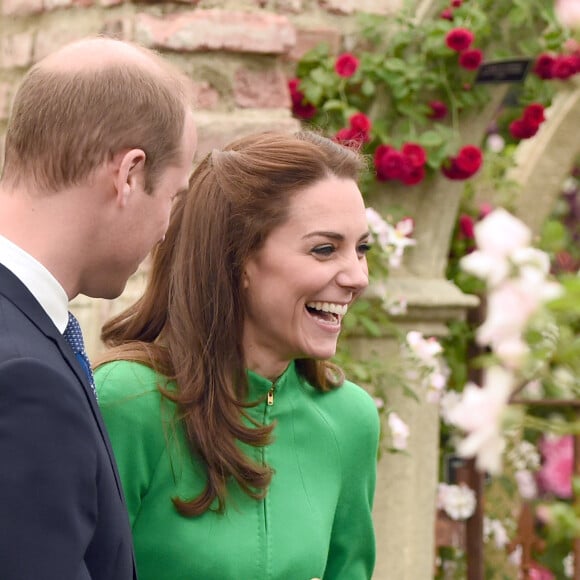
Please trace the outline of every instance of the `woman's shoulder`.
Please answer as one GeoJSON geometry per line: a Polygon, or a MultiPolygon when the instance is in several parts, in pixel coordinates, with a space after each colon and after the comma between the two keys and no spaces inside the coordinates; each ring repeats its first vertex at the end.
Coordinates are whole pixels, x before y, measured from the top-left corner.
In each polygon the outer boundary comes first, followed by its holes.
{"type": "Polygon", "coordinates": [[[335,427],[335,433],[345,433],[349,436],[365,434],[373,439],[379,430],[379,418],[377,406],[372,396],[362,387],[348,380],[344,380],[342,385],[331,391],[323,393],[316,391],[315,398],[316,404],[319,410],[325,417],[327,422],[335,427]]]}
{"type": "Polygon", "coordinates": [[[337,388],[327,393],[321,398],[328,406],[333,408],[338,412],[342,411],[350,415],[355,411],[366,416],[371,415],[373,416],[377,414],[377,408],[374,400],[368,392],[364,388],[349,380],[345,379],[343,383],[337,388]]]}
{"type": "Polygon", "coordinates": [[[94,372],[95,383],[101,406],[125,400],[140,399],[146,399],[158,402],[160,397],[159,386],[167,387],[167,379],[150,367],[139,362],[124,360],[119,360],[101,364],[94,372]]]}

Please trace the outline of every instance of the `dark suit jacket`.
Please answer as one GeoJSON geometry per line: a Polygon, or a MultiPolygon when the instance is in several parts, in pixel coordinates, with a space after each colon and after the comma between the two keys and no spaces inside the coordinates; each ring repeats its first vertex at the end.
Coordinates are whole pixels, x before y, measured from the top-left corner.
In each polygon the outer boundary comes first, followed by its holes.
{"type": "Polygon", "coordinates": [[[131,533],[116,465],[102,419],[87,378],[68,345],[43,309],[23,284],[0,264],[0,580],[131,580],[136,578],[131,533]]]}

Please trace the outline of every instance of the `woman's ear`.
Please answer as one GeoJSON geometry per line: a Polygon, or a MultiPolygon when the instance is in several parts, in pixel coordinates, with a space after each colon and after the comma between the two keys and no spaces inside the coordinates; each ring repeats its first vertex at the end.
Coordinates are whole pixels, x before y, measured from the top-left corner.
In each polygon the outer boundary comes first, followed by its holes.
{"type": "Polygon", "coordinates": [[[248,289],[250,284],[249,277],[245,268],[242,274],[242,285],[243,289],[248,289]]]}
{"type": "Polygon", "coordinates": [[[118,162],[118,170],[115,181],[115,185],[118,203],[123,207],[127,204],[132,193],[140,183],[144,183],[145,174],[144,176],[146,155],[144,151],[140,149],[132,149],[122,154],[118,162]]]}

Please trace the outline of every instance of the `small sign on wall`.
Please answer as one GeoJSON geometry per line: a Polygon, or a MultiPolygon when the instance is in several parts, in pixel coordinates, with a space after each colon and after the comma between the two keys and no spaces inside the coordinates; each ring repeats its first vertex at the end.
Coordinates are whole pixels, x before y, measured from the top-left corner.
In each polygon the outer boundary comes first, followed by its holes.
{"type": "Polygon", "coordinates": [[[527,58],[520,58],[516,59],[510,59],[500,60],[483,63],[479,68],[475,83],[483,84],[484,83],[515,83],[522,82],[525,78],[529,70],[532,60],[527,58]]]}

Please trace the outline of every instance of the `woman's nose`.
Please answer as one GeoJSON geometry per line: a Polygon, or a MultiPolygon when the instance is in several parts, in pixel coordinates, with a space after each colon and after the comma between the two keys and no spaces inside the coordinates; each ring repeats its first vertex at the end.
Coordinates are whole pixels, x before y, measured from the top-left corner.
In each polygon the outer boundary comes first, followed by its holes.
{"type": "Polygon", "coordinates": [[[368,268],[366,259],[363,255],[362,259],[357,253],[355,256],[350,258],[344,262],[343,266],[337,277],[337,282],[340,286],[351,288],[356,291],[361,291],[368,286],[368,268]]]}

